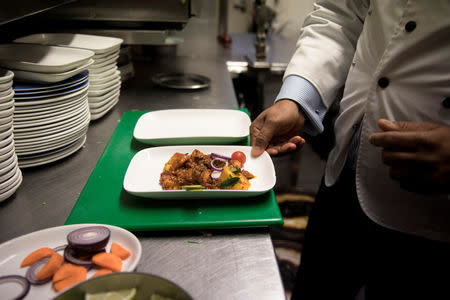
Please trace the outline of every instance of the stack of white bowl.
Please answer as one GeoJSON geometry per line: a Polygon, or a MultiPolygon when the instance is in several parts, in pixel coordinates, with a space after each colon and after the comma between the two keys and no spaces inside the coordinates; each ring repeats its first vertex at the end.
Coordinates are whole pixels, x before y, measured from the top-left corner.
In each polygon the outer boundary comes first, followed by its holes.
{"type": "Polygon", "coordinates": [[[3,201],[13,195],[20,185],[22,181],[22,174],[18,165],[18,159],[15,151],[13,134],[14,92],[12,88],[14,74],[11,70],[0,69],[0,201],[3,201]]]}
{"type": "Polygon", "coordinates": [[[89,66],[89,77],[90,85],[88,93],[88,99],[91,115],[91,120],[99,119],[103,116],[115,106],[119,100],[121,83],[121,77],[117,65],[117,61],[119,57],[120,49],[123,40],[118,38],[92,35],[63,33],[44,33],[40,34],[35,34],[17,39],[13,42],[20,43],[25,43],[61,46],[89,50],[95,53],[93,57],[94,63],[89,66]]]}
{"type": "Polygon", "coordinates": [[[94,53],[88,50],[65,47],[51,46],[32,44],[0,44],[0,65],[13,69],[14,75],[14,102],[13,127],[15,151],[17,155],[20,168],[36,166],[49,163],[65,157],[75,152],[85,143],[87,130],[90,120],[90,114],[87,96],[89,85],[88,68],[93,62],[94,53]]]}

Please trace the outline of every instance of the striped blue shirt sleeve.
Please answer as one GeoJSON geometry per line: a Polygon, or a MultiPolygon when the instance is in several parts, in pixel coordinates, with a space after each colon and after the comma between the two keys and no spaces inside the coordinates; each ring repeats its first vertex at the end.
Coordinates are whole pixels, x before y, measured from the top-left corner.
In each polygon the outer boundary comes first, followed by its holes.
{"type": "Polygon", "coordinates": [[[326,113],[327,109],[322,100],[321,96],[313,85],[307,80],[302,77],[294,75],[291,75],[285,78],[279,93],[274,102],[284,99],[289,99],[298,103],[306,115],[307,119],[305,123],[304,131],[308,134],[312,135],[316,135],[322,132],[324,129],[322,122],[326,113]]]}

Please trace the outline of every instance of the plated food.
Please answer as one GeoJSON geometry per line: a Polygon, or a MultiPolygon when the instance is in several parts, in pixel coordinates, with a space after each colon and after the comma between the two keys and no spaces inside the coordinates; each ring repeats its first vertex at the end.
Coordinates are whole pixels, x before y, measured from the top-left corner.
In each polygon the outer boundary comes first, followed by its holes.
{"type": "MultiPolygon", "coordinates": [[[[210,198],[212,202],[215,198],[250,197],[260,195],[272,189],[276,182],[275,169],[270,156],[266,153],[256,158],[251,156],[251,146],[224,146],[194,145],[192,146],[168,146],[143,149],[134,156],[129,165],[124,180],[124,189],[133,195],[150,198],[167,199],[210,198]],[[170,174],[163,174],[163,180],[161,181],[161,174],[175,153],[192,155],[195,149],[204,155],[203,168],[205,172],[192,176],[185,176],[188,178],[195,177],[199,178],[203,176],[204,181],[183,181],[171,182],[170,174]],[[217,174],[213,175],[211,153],[225,157],[232,158],[232,154],[239,151],[245,155],[244,170],[248,171],[254,178],[248,179],[242,172],[235,169],[228,163],[234,159],[227,160],[227,167],[219,165],[215,166],[224,170],[217,174]],[[250,185],[235,186],[238,180],[233,184],[220,188],[220,184],[231,177],[240,177],[239,182],[244,177],[249,180],[250,185]],[[210,180],[211,175],[218,176],[218,181],[210,180]]],[[[184,172],[193,172],[193,168],[191,171],[184,170],[184,172]]],[[[176,158],[172,161],[177,163],[176,158]]]]}
{"type": "Polygon", "coordinates": [[[0,279],[1,289],[4,296],[8,299],[14,299],[20,292],[28,290],[25,294],[25,299],[50,299],[59,292],[85,280],[101,275],[121,271],[134,271],[141,255],[141,247],[139,242],[133,234],[121,228],[109,225],[97,224],[77,224],[57,227],[46,229],[25,235],[4,243],[0,245],[0,279]]]}
{"type": "Polygon", "coordinates": [[[182,190],[219,189],[248,190],[251,185],[250,180],[256,177],[248,171],[243,169],[246,158],[245,154],[241,151],[235,151],[230,157],[215,153],[205,154],[195,148],[191,154],[176,152],[164,166],[160,179],[160,183],[164,190],[182,190]]]}

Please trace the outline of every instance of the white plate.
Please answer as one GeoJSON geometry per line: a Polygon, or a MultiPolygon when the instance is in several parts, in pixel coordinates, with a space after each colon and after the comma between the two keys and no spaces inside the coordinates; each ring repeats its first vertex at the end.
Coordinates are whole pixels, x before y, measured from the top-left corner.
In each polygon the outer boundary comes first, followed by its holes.
{"type": "Polygon", "coordinates": [[[12,81],[13,77],[14,77],[14,73],[10,70],[0,68],[0,83],[4,83],[7,82],[12,81]]]}
{"type": "Polygon", "coordinates": [[[104,59],[113,55],[115,55],[120,54],[121,50],[120,46],[109,51],[104,53],[96,54],[93,57],[93,59],[98,60],[104,59]]]}
{"type": "Polygon", "coordinates": [[[72,93],[59,96],[42,99],[35,100],[31,99],[20,99],[16,101],[15,102],[15,106],[22,106],[37,105],[53,103],[57,104],[61,101],[68,99],[77,99],[81,96],[86,94],[90,86],[86,85],[80,89],[72,93]]]}
{"type": "Polygon", "coordinates": [[[49,153],[41,154],[37,154],[37,155],[24,158],[22,156],[19,162],[19,167],[22,168],[32,167],[39,166],[45,164],[51,163],[64,158],[71,155],[80,149],[85,143],[86,139],[86,134],[74,142],[66,146],[56,150],[49,153]]]}
{"type": "Polygon", "coordinates": [[[102,101],[98,102],[94,102],[90,101],[89,104],[89,106],[91,110],[92,111],[96,109],[98,109],[112,102],[117,99],[120,95],[120,90],[119,90],[114,93],[114,94],[102,101]]]}
{"type": "Polygon", "coordinates": [[[125,175],[123,186],[126,191],[134,195],[143,197],[154,198],[180,199],[185,198],[211,198],[211,202],[216,198],[243,197],[249,197],[262,194],[272,189],[276,181],[275,169],[272,160],[266,151],[256,159],[250,155],[251,147],[247,146],[170,146],[149,148],[141,150],[134,156],[129,165],[125,175]],[[195,148],[205,154],[215,153],[227,156],[231,156],[234,151],[240,151],[244,152],[247,158],[243,168],[253,174],[257,177],[250,180],[251,185],[249,190],[205,190],[195,191],[173,190],[163,190],[159,182],[161,173],[166,162],[177,152],[190,154],[195,148]]]}
{"type": "Polygon", "coordinates": [[[0,64],[5,67],[13,69],[13,71],[17,77],[16,70],[44,73],[58,73],[67,72],[87,63],[94,55],[93,51],[63,47],[48,46],[44,45],[22,44],[0,44],[0,64]]]}
{"type": "Polygon", "coordinates": [[[18,169],[19,175],[15,182],[12,182],[8,188],[1,192],[0,193],[0,202],[5,200],[9,198],[10,196],[14,194],[17,189],[18,189],[22,182],[23,177],[21,172],[20,169],[18,169]]]}
{"type": "Polygon", "coordinates": [[[17,79],[39,83],[53,83],[62,81],[82,72],[88,68],[95,60],[91,59],[89,61],[82,65],[74,69],[65,72],[57,73],[43,73],[27,71],[23,71],[15,70],[14,72],[17,79]]]}
{"type": "Polygon", "coordinates": [[[81,34],[63,33],[43,33],[39,34],[35,34],[19,38],[13,41],[19,43],[27,43],[48,45],[65,46],[75,48],[85,49],[93,51],[96,55],[115,50],[120,48],[120,45],[124,42],[120,38],[81,34]]]}
{"type": "Polygon", "coordinates": [[[104,89],[100,89],[94,90],[89,89],[88,94],[88,98],[93,96],[95,97],[103,95],[113,90],[120,89],[121,85],[121,80],[117,81],[112,85],[104,89]]]}
{"type": "Polygon", "coordinates": [[[12,87],[13,83],[13,81],[8,81],[6,82],[0,83],[0,91],[3,91],[12,87]]]}
{"type": "Polygon", "coordinates": [[[141,142],[154,145],[195,144],[231,144],[243,139],[249,135],[249,129],[251,121],[248,115],[242,111],[221,109],[172,109],[149,112],[141,116],[137,122],[133,134],[135,139],[141,142]]]}
{"type": "MultiPolygon", "coordinates": [[[[66,236],[72,231],[82,227],[98,225],[104,226],[109,228],[111,232],[111,238],[106,248],[108,252],[112,242],[118,243],[131,252],[131,256],[123,261],[122,271],[134,271],[141,257],[142,249],[140,242],[132,233],[119,227],[109,225],[97,224],[75,224],[49,228],[38,231],[21,236],[6,242],[0,245],[0,275],[2,276],[15,274],[24,276],[26,272],[27,268],[20,268],[20,263],[28,254],[37,249],[43,247],[47,247],[54,248],[66,244],[67,242],[66,236]]],[[[52,288],[52,284],[48,283],[40,286],[31,286],[29,293],[24,299],[50,299],[57,295],[52,288]]],[[[9,300],[14,295],[11,285],[6,285],[2,290],[2,296],[9,300]]],[[[88,272],[88,279],[96,271],[92,270],[88,272]]]]}
{"type": "Polygon", "coordinates": [[[113,86],[117,86],[117,82],[118,84],[120,81],[120,75],[115,75],[115,77],[111,77],[113,78],[107,82],[103,83],[97,84],[90,83],[89,90],[89,94],[93,93],[94,92],[108,90],[113,86]]]}
{"type": "Polygon", "coordinates": [[[14,90],[10,89],[9,88],[9,93],[6,95],[0,97],[0,103],[3,103],[8,101],[13,98],[14,94],[15,94],[14,90]]]}
{"type": "Polygon", "coordinates": [[[88,100],[90,104],[93,103],[103,102],[105,100],[118,92],[120,92],[120,86],[119,86],[102,95],[98,96],[92,96],[88,97],[88,100]]]}
{"type": "Polygon", "coordinates": [[[117,104],[119,100],[119,96],[117,96],[107,103],[102,106],[94,108],[92,108],[90,107],[91,116],[94,115],[96,117],[101,114],[103,113],[103,115],[117,104]]]}
{"type": "Polygon", "coordinates": [[[72,85],[73,86],[68,86],[61,89],[53,90],[46,93],[38,93],[25,95],[21,95],[15,94],[14,98],[16,101],[27,100],[33,100],[37,99],[52,98],[64,95],[71,94],[83,89],[84,88],[89,86],[88,78],[86,78],[82,81],[77,83],[72,85]]]}
{"type": "Polygon", "coordinates": [[[53,117],[60,115],[63,115],[79,106],[83,104],[83,102],[87,102],[87,96],[86,96],[74,101],[62,103],[65,105],[60,105],[46,109],[47,110],[24,112],[15,110],[14,115],[14,121],[26,121],[40,119],[45,119],[53,117]]]}
{"type": "Polygon", "coordinates": [[[99,57],[95,55],[94,55],[93,59],[95,60],[94,64],[104,63],[105,62],[113,58],[113,57],[117,57],[117,59],[120,55],[120,51],[116,51],[112,52],[106,53],[109,54],[102,57],[99,57]]]}
{"type": "Polygon", "coordinates": [[[13,87],[16,93],[21,95],[24,94],[29,94],[46,92],[54,90],[59,88],[63,88],[70,85],[75,84],[89,77],[89,72],[86,70],[73,76],[63,81],[55,83],[43,84],[34,84],[18,83],[14,83],[13,87]]]}
{"type": "Polygon", "coordinates": [[[89,68],[90,75],[91,74],[95,76],[98,76],[100,74],[111,71],[112,70],[117,70],[117,64],[111,64],[102,67],[96,68],[89,68]]]}
{"type": "Polygon", "coordinates": [[[107,76],[109,76],[113,74],[115,74],[115,72],[119,71],[117,66],[114,66],[114,67],[103,72],[97,73],[96,74],[90,73],[89,76],[89,80],[99,80],[107,76]]]}
{"type": "Polygon", "coordinates": [[[115,65],[119,57],[119,55],[116,55],[112,57],[103,61],[102,60],[98,61],[94,61],[94,63],[89,67],[92,69],[103,67],[109,65],[115,65]]]}
{"type": "Polygon", "coordinates": [[[117,70],[113,72],[113,73],[106,76],[101,77],[97,78],[90,77],[89,80],[91,86],[94,85],[96,85],[104,83],[114,79],[117,77],[120,77],[120,71],[117,70]]]}
{"type": "Polygon", "coordinates": [[[88,106],[87,102],[85,101],[74,107],[62,114],[59,114],[55,116],[48,116],[44,118],[23,120],[14,119],[14,130],[17,132],[24,127],[24,131],[33,130],[38,130],[42,126],[51,123],[55,125],[59,125],[59,121],[60,122],[67,119],[71,119],[76,116],[81,116],[84,111],[86,106],[88,106]]]}

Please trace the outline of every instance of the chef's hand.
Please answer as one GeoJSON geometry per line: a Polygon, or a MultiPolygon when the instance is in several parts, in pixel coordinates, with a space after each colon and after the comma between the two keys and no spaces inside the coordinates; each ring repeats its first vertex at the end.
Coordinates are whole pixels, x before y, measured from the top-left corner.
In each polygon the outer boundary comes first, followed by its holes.
{"type": "Polygon", "coordinates": [[[373,133],[369,138],[370,143],[383,148],[382,153],[382,162],[390,167],[389,174],[392,179],[399,181],[402,188],[410,191],[422,193],[450,193],[450,126],[435,123],[423,122],[392,122],[384,119],[380,119],[378,125],[384,132],[373,133]]]}
{"type": "Polygon", "coordinates": [[[252,148],[251,154],[254,158],[260,155],[266,150],[271,155],[275,155],[293,151],[303,146],[306,141],[298,135],[303,128],[305,120],[303,112],[293,100],[284,99],[277,102],[262,112],[252,123],[250,127],[251,144],[252,148]]]}

